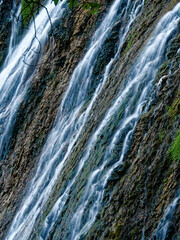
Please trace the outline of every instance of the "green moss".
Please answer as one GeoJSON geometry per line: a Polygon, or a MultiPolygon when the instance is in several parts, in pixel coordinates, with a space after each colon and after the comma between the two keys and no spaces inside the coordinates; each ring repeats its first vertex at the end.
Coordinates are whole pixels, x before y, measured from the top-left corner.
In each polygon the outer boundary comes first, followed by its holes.
{"type": "Polygon", "coordinates": [[[164,62],[160,67],[159,69],[162,73],[163,72],[166,70],[168,63],[168,61],[164,62]]]}
{"type": "Polygon", "coordinates": [[[53,81],[52,86],[54,88],[58,85],[59,81],[59,79],[57,78],[53,81]]]}
{"type": "Polygon", "coordinates": [[[115,239],[116,238],[119,236],[122,229],[122,226],[118,225],[115,230],[114,235],[115,239]]]}
{"type": "Polygon", "coordinates": [[[163,63],[160,67],[158,71],[158,74],[157,74],[155,82],[159,81],[159,79],[160,79],[164,76],[168,74],[169,64],[168,66],[169,62],[170,61],[167,61],[163,63]]]}
{"type": "Polygon", "coordinates": [[[176,119],[178,115],[178,110],[180,103],[180,88],[177,95],[177,96],[172,105],[167,107],[168,109],[168,116],[170,120],[170,121],[174,122],[176,119]]]}
{"type": "Polygon", "coordinates": [[[180,162],[180,127],[177,134],[177,135],[172,144],[168,152],[170,154],[171,158],[173,161],[176,161],[180,162]]]}
{"type": "Polygon", "coordinates": [[[109,238],[107,239],[111,240],[113,239],[114,240],[119,238],[117,237],[119,237],[122,230],[122,226],[118,224],[117,226],[114,226],[114,231],[109,233],[109,237],[108,235],[109,238]]]}
{"type": "Polygon", "coordinates": [[[166,134],[166,129],[165,131],[162,127],[159,132],[159,138],[160,142],[163,142],[164,138],[166,134]]]}
{"type": "Polygon", "coordinates": [[[129,37],[128,39],[127,46],[125,50],[125,53],[127,53],[130,49],[132,46],[134,41],[133,41],[136,34],[134,31],[129,37]]]}
{"type": "Polygon", "coordinates": [[[40,149],[43,143],[44,137],[44,132],[41,132],[38,139],[38,146],[40,149]]]}
{"type": "Polygon", "coordinates": [[[79,200],[82,195],[84,191],[84,187],[82,187],[77,193],[77,202],[79,200]]]}

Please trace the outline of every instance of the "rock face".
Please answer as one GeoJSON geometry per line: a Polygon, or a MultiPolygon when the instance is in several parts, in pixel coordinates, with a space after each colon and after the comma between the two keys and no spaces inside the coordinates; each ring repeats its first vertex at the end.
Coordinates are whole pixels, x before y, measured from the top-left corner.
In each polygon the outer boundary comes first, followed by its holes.
{"type": "MultiPolygon", "coordinates": [[[[96,26],[103,16],[104,13],[108,4],[103,4],[98,15],[90,17],[89,13],[86,10],[79,7],[72,11],[68,11],[60,21],[58,21],[55,27],[55,32],[54,47],[48,42],[45,47],[42,61],[47,63],[40,65],[35,73],[24,100],[20,106],[15,125],[13,131],[11,144],[8,156],[5,159],[2,155],[1,157],[4,160],[0,162],[0,192],[1,196],[0,219],[0,239],[2,235],[7,227],[7,225],[11,220],[24,193],[24,188],[27,182],[31,179],[36,163],[37,158],[44,140],[46,137],[48,132],[51,128],[64,92],[67,86],[71,73],[83,55],[87,47],[89,39],[95,30],[96,26]]],[[[2,35],[2,42],[6,38],[2,35]]],[[[8,11],[5,13],[10,17],[8,11]]],[[[6,47],[3,51],[7,52],[6,47]]],[[[9,7],[10,12],[11,7],[9,7]]]]}
{"type": "MultiPolygon", "coordinates": [[[[87,239],[141,239],[143,227],[145,232],[145,239],[151,239],[152,233],[156,228],[167,207],[173,200],[176,195],[179,184],[179,161],[173,161],[168,151],[178,131],[180,122],[179,113],[179,81],[180,75],[179,68],[177,71],[173,71],[169,74],[165,75],[168,71],[168,64],[173,59],[168,59],[167,64],[162,66],[157,78],[157,89],[156,97],[150,109],[146,114],[142,116],[138,123],[134,136],[131,148],[127,157],[126,162],[127,166],[123,174],[122,172],[117,179],[112,179],[107,186],[107,189],[112,191],[110,202],[105,199],[105,204],[104,208],[100,214],[100,221],[99,218],[87,236],[87,239]],[[159,83],[159,76],[162,76],[162,72],[164,76],[159,83]]],[[[176,227],[166,239],[178,239],[180,232],[180,226],[179,205],[174,217],[173,224],[176,227]]],[[[172,44],[170,49],[175,48],[177,39],[172,44]]],[[[175,59],[179,61],[179,56],[175,55],[175,59]]],[[[175,65],[173,68],[175,70],[177,62],[173,61],[175,65]]]]}
{"type": "MultiPolygon", "coordinates": [[[[152,92],[153,100],[147,111],[139,120],[128,153],[124,162],[121,166],[114,170],[106,186],[102,205],[95,222],[83,239],[119,239],[123,240],[132,239],[150,239],[155,231],[168,206],[176,196],[179,187],[180,173],[180,159],[174,160],[170,149],[178,133],[180,124],[180,54],[179,50],[180,44],[180,24],[178,32],[173,40],[169,43],[166,53],[166,60],[160,68],[156,77],[154,92],[152,92]]],[[[101,1],[101,6],[99,12],[92,16],[84,9],[79,6],[73,10],[66,11],[62,19],[57,22],[54,31],[54,46],[49,39],[45,46],[41,65],[37,67],[26,95],[19,109],[10,144],[8,156],[1,156],[0,171],[0,239],[3,239],[9,228],[13,218],[26,192],[26,188],[36,169],[37,161],[43,145],[52,126],[64,93],[67,87],[71,74],[86,51],[92,36],[109,7],[111,2],[101,1]]],[[[92,109],[92,113],[87,121],[68,162],[65,166],[52,194],[38,218],[32,234],[31,239],[38,239],[39,231],[42,227],[43,220],[67,185],[66,179],[73,173],[93,132],[97,127],[122,87],[123,82],[133,62],[141,52],[143,47],[149,38],[159,19],[177,4],[177,0],[158,0],[154,1],[146,0],[143,11],[128,32],[126,40],[121,49],[120,56],[115,65],[110,76],[92,109]]],[[[91,164],[98,165],[101,161],[103,153],[103,144],[107,142],[109,136],[107,131],[100,136],[101,140],[93,151],[90,164],[86,168],[75,188],[77,195],[71,198],[66,204],[62,215],[55,225],[48,239],[64,239],[65,234],[64,227],[70,223],[71,214],[76,207],[84,188],[91,164]]],[[[92,97],[92,89],[96,88],[97,84],[106,65],[110,60],[117,46],[118,30],[121,23],[116,23],[110,35],[104,43],[93,72],[93,80],[89,92],[89,97],[92,97]]],[[[12,4],[3,2],[0,13],[1,20],[4,24],[0,26],[0,50],[1,54],[0,63],[2,63],[7,52],[8,41],[3,40],[9,37],[10,25],[8,18],[12,4]]],[[[166,239],[180,239],[180,205],[178,204],[173,218],[173,222],[166,239]]]]}
{"type": "Polygon", "coordinates": [[[0,10],[0,20],[1,18],[0,27],[0,65],[2,64],[5,59],[6,53],[7,55],[8,46],[10,35],[11,25],[10,14],[12,7],[12,1],[1,1],[0,10]]]}

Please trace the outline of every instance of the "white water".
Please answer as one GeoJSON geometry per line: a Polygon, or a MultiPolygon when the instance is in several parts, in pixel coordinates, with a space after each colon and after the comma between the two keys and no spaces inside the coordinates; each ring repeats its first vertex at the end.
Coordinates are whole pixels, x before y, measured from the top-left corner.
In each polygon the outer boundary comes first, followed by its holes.
{"type": "MultiPolygon", "coordinates": [[[[46,239],[47,235],[52,228],[53,224],[49,224],[50,218],[53,218],[53,223],[61,213],[62,209],[68,198],[71,187],[76,181],[82,169],[97,141],[98,137],[104,130],[109,125],[113,123],[113,118],[125,102],[128,106],[123,111],[123,116],[118,125],[109,145],[106,150],[102,164],[91,173],[80,204],[77,208],[72,217],[71,232],[71,239],[78,239],[84,235],[92,225],[100,208],[106,184],[114,169],[121,164],[127,151],[138,119],[142,112],[142,107],[146,101],[159,66],[162,62],[165,48],[169,39],[175,31],[179,18],[180,4],[178,4],[175,9],[164,16],[161,20],[146,47],[134,66],[127,80],[125,89],[120,92],[116,100],[108,111],[105,117],[91,138],[86,151],[77,168],[75,176],[69,183],[63,195],[59,198],[51,212],[45,223],[41,238],[46,239]],[[120,156],[117,162],[111,165],[109,163],[109,157],[121,137],[123,134],[123,143],[120,156]],[[86,220],[82,225],[82,219],[88,205],[89,209],[86,220]],[[93,197],[91,205],[90,203],[93,197]]],[[[61,104],[53,129],[49,135],[42,152],[36,174],[32,181],[28,192],[24,200],[22,205],[14,219],[11,227],[6,239],[28,239],[32,231],[35,222],[42,208],[46,202],[57,179],[77,140],[86,121],[92,106],[103,84],[98,86],[86,111],[80,115],[79,114],[84,101],[86,99],[88,86],[91,81],[91,77],[95,61],[100,48],[105,40],[111,27],[117,16],[117,10],[121,2],[116,0],[103,22],[95,33],[91,44],[83,60],[79,63],[70,80],[70,84],[61,104]]],[[[105,81],[109,72],[109,66],[107,66],[106,73],[104,77],[105,81]]]]}
{"type": "Polygon", "coordinates": [[[170,226],[173,222],[173,218],[175,210],[180,199],[180,192],[178,192],[178,194],[176,198],[174,200],[167,208],[163,217],[160,221],[158,225],[156,230],[151,239],[162,240],[166,240],[167,238],[167,234],[170,226]]]}
{"type": "Polygon", "coordinates": [[[13,51],[13,49],[17,43],[18,31],[19,30],[17,21],[14,19],[18,16],[19,16],[21,9],[21,5],[20,3],[18,7],[17,8],[16,3],[14,0],[13,5],[13,9],[11,13],[11,23],[12,21],[11,30],[11,35],[9,44],[8,55],[5,61],[4,65],[6,66],[8,61],[9,61],[9,58],[11,58],[11,55],[13,51]]]}
{"type": "Polygon", "coordinates": [[[81,203],[77,208],[72,218],[71,224],[71,240],[76,240],[81,238],[87,232],[94,222],[101,205],[106,184],[114,169],[123,162],[126,153],[129,147],[131,139],[133,133],[138,119],[142,112],[142,108],[146,100],[159,66],[162,61],[162,57],[166,48],[167,42],[174,32],[180,20],[180,3],[174,9],[174,10],[166,14],[160,21],[154,32],[152,37],[145,48],[134,67],[127,81],[127,85],[113,105],[109,110],[105,118],[95,133],[93,139],[96,142],[97,137],[104,127],[112,117],[114,112],[123,104],[123,99],[128,99],[124,116],[121,121],[120,125],[105,152],[103,162],[100,166],[91,173],[83,195],[81,203]],[[107,166],[111,155],[116,146],[116,144],[125,133],[125,135],[119,160],[111,166],[107,166]],[[139,97],[136,103],[134,103],[134,99],[138,96],[139,97]],[[132,111],[133,104],[136,104],[134,110],[132,111]],[[82,220],[83,216],[85,220],[82,225],[82,220]],[[87,205],[89,209],[87,214],[85,210],[87,211],[87,205]],[[130,98],[128,95],[135,96],[130,98]]]}
{"type": "MultiPolygon", "coordinates": [[[[104,119],[92,137],[86,149],[87,149],[78,166],[76,174],[72,180],[69,183],[66,189],[57,201],[46,219],[43,227],[42,236],[44,240],[51,229],[54,223],[59,216],[68,198],[72,186],[75,182],[90,154],[97,141],[99,135],[111,120],[114,115],[121,107],[124,104],[123,99],[129,105],[124,112],[124,116],[120,122],[119,126],[112,139],[104,155],[104,160],[102,164],[99,168],[94,170],[90,176],[87,184],[80,204],[77,208],[73,216],[71,216],[71,220],[69,232],[72,240],[81,238],[89,229],[95,220],[100,207],[104,192],[105,187],[109,178],[116,167],[121,164],[127,151],[138,119],[142,112],[142,108],[147,99],[152,84],[157,72],[158,68],[162,62],[165,49],[169,39],[175,31],[179,18],[179,14],[180,4],[175,9],[164,16],[156,28],[152,37],[139,58],[130,75],[125,89],[120,94],[118,98],[109,110],[104,119]],[[116,144],[124,133],[126,133],[123,142],[121,153],[119,160],[108,169],[109,158],[116,146],[116,144]],[[82,219],[92,199],[93,199],[92,204],[85,219],[87,220],[82,223],[82,219]],[[137,102],[134,101],[137,97],[137,102]]],[[[67,235],[65,238],[69,239],[67,235]]]]}
{"type": "MultiPolygon", "coordinates": [[[[39,214],[41,209],[47,200],[52,188],[56,182],[56,180],[64,164],[71,152],[75,143],[79,136],[94,102],[106,79],[106,73],[103,82],[99,84],[86,111],[80,115],[79,114],[85,99],[86,99],[88,87],[91,82],[91,78],[96,59],[102,45],[110,32],[114,23],[121,15],[118,14],[118,10],[123,2],[120,0],[116,0],[103,21],[93,36],[89,49],[82,60],[75,69],[72,75],[69,86],[62,101],[53,129],[49,135],[42,152],[36,174],[31,183],[29,190],[19,211],[15,217],[6,239],[27,239],[31,233],[34,224],[39,214]]],[[[133,22],[135,15],[131,16],[131,22],[128,26],[133,22]]]]}
{"type": "MultiPolygon", "coordinates": [[[[119,40],[120,38],[118,49],[114,57],[110,61],[107,65],[105,71],[102,82],[97,87],[93,97],[85,113],[87,117],[93,105],[93,104],[97,98],[107,79],[112,65],[119,53],[129,29],[132,24],[137,16],[140,10],[144,3],[144,1],[135,1],[134,5],[129,15],[127,15],[127,13],[131,4],[132,4],[130,0],[129,0],[123,10],[124,14],[121,15],[122,20],[126,20],[128,16],[128,22],[122,24],[122,26],[119,31],[119,40]]],[[[75,176],[69,183],[65,191],[61,197],[57,200],[48,216],[46,218],[44,222],[44,225],[41,233],[42,239],[47,239],[49,233],[53,227],[53,226],[60,215],[63,208],[66,203],[67,199],[68,199],[70,190],[76,179],[83,167],[85,162],[88,158],[89,154],[92,149],[94,145],[93,143],[94,139],[92,139],[92,140],[88,146],[88,152],[87,157],[85,156],[80,162],[75,176]]]]}
{"type": "MultiPolygon", "coordinates": [[[[35,19],[36,33],[36,39],[35,36],[34,27],[34,23],[32,23],[20,42],[17,43],[18,27],[18,23],[13,22],[12,26],[12,30],[8,53],[7,57],[1,69],[0,76],[0,96],[1,94],[0,103],[0,155],[5,154],[8,149],[8,144],[9,144],[18,109],[25,95],[32,75],[39,60],[42,53],[42,49],[48,38],[48,34],[51,26],[47,13],[43,8],[35,19]],[[25,65],[24,60],[26,63],[25,65]]],[[[62,2],[55,8],[53,3],[49,0],[46,5],[46,7],[48,10],[52,23],[61,16],[64,10],[65,1],[62,2]]],[[[17,10],[16,15],[18,16],[20,9],[20,5],[17,10]]],[[[14,2],[14,9],[16,8],[16,4],[14,2]]]]}

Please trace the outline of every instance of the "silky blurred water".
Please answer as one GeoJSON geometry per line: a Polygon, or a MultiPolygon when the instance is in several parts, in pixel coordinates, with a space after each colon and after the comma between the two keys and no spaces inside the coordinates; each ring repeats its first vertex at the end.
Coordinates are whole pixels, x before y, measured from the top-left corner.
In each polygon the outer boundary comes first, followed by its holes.
{"type": "MultiPolygon", "coordinates": [[[[73,240],[82,239],[94,223],[97,215],[100,209],[106,185],[108,180],[115,169],[122,164],[128,151],[137,122],[143,112],[144,106],[147,102],[158,70],[165,58],[166,48],[171,38],[176,35],[178,23],[180,20],[180,4],[177,4],[175,8],[167,13],[159,22],[153,32],[151,37],[140,55],[136,60],[126,80],[124,88],[117,94],[116,98],[95,130],[89,140],[82,157],[78,164],[74,175],[69,179],[67,179],[67,186],[62,194],[56,202],[47,216],[44,220],[44,224],[40,233],[39,239],[47,239],[57,220],[61,217],[61,213],[68,199],[74,198],[76,195],[74,185],[78,184],[79,178],[83,169],[89,165],[91,170],[87,176],[86,183],[78,201],[69,218],[69,225],[65,225],[64,235],[61,239],[69,239],[73,240]],[[97,166],[91,164],[92,152],[96,145],[100,135],[108,132],[108,129],[113,129],[104,149],[103,156],[97,166]],[[116,161],[112,161],[113,152],[117,149],[118,145],[118,153],[116,157],[116,161]],[[115,119],[118,119],[115,124],[115,119]]],[[[95,33],[86,54],[76,67],[71,77],[69,85],[61,103],[53,128],[49,134],[42,150],[36,172],[29,186],[28,191],[13,221],[6,239],[28,239],[32,232],[37,219],[43,207],[50,196],[52,190],[55,185],[63,167],[68,160],[72,152],[74,146],[80,135],[92,109],[92,107],[99,95],[109,75],[115,59],[119,53],[130,27],[142,9],[144,1],[126,1],[116,0],[113,4],[95,33]],[[117,51],[114,56],[107,65],[101,81],[97,86],[87,107],[83,112],[82,107],[88,96],[88,88],[91,83],[93,71],[98,54],[104,42],[107,38],[115,22],[125,19],[119,31],[119,39],[117,51]]]]}

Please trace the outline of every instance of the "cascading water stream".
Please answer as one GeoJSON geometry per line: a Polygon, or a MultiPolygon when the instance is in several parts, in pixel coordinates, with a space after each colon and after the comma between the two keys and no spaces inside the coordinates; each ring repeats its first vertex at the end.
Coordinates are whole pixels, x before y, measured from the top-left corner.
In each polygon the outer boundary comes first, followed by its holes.
{"type": "MultiPolygon", "coordinates": [[[[50,191],[54,185],[59,174],[74,145],[80,134],[92,106],[97,96],[103,85],[102,83],[98,86],[86,111],[79,116],[80,111],[84,101],[86,99],[88,86],[90,83],[94,65],[101,47],[111,30],[114,23],[122,14],[118,14],[118,10],[123,2],[120,0],[116,0],[110,9],[107,15],[95,33],[89,48],[83,59],[76,68],[71,78],[69,86],[62,101],[54,126],[54,127],[49,135],[42,152],[36,174],[32,181],[23,205],[13,221],[10,231],[7,237],[9,239],[14,239],[16,238],[21,239],[28,238],[31,232],[36,219],[42,207],[46,201],[50,193],[50,191]]],[[[141,1],[136,1],[136,3],[141,3],[141,1]]],[[[131,17],[131,23],[134,21],[131,17]]],[[[107,79],[105,77],[103,82],[107,79]]],[[[135,16],[134,12],[133,19],[135,16]]]]}
{"type": "Polygon", "coordinates": [[[11,12],[11,23],[12,21],[11,33],[9,47],[8,51],[8,55],[5,61],[4,65],[7,65],[7,63],[10,57],[11,57],[12,51],[17,42],[18,31],[19,29],[18,30],[18,25],[16,24],[18,24],[14,18],[17,18],[15,17],[19,16],[21,9],[21,5],[20,3],[18,7],[17,8],[16,1],[13,1],[13,8],[11,12]]]}
{"type": "MultiPolygon", "coordinates": [[[[105,152],[103,160],[99,167],[91,173],[82,198],[82,203],[76,208],[80,210],[76,219],[75,213],[72,218],[72,222],[75,230],[71,232],[71,239],[78,239],[84,235],[92,225],[100,208],[103,196],[105,186],[112,172],[118,165],[122,163],[124,156],[129,146],[130,141],[138,119],[142,112],[142,108],[147,98],[159,66],[162,62],[161,56],[163,56],[164,50],[168,40],[175,31],[179,20],[178,16],[178,12],[180,8],[180,3],[175,9],[165,16],[157,27],[152,38],[136,63],[126,83],[126,88],[120,94],[91,138],[84,156],[78,165],[75,177],[71,179],[63,195],[58,200],[57,208],[55,208],[55,213],[58,217],[69,195],[69,191],[79,175],[85,163],[91,155],[91,151],[94,147],[97,141],[99,134],[103,132],[105,128],[112,124],[113,118],[117,113],[124,103],[129,104],[126,110],[123,110],[123,116],[116,129],[105,152]],[[110,166],[109,156],[117,144],[123,131],[123,143],[120,156],[118,161],[110,166]],[[86,221],[83,225],[81,219],[83,218],[84,210],[89,203],[94,194],[93,201],[86,221]],[[134,96],[130,102],[129,99],[134,96]],[[136,103],[134,107],[133,101],[136,103]]],[[[117,16],[117,9],[119,8],[121,1],[115,1],[107,16],[94,35],[91,45],[85,56],[75,70],[71,78],[70,84],[61,104],[54,126],[48,137],[42,152],[36,174],[31,183],[29,190],[19,211],[14,219],[11,227],[6,239],[28,239],[32,231],[33,226],[53,187],[65,162],[69,157],[75,143],[79,136],[93,104],[103,84],[98,86],[86,111],[79,116],[80,111],[84,101],[86,99],[88,86],[91,80],[91,76],[93,71],[93,64],[96,60],[99,50],[106,38],[111,27],[117,16]]],[[[52,224],[47,224],[42,235],[44,240],[52,227],[52,224]]],[[[104,79],[106,79],[110,69],[108,65],[104,79]]]]}
{"type": "Polygon", "coordinates": [[[116,167],[121,164],[129,147],[130,141],[137,122],[142,112],[142,108],[147,98],[153,82],[155,78],[158,68],[162,62],[161,56],[163,56],[167,42],[174,32],[180,19],[180,4],[178,4],[175,9],[164,16],[158,25],[154,33],[154,35],[149,42],[140,56],[132,72],[129,77],[130,79],[124,91],[120,95],[108,112],[113,112],[118,102],[119,108],[122,103],[122,96],[125,94],[128,101],[122,122],[120,122],[120,126],[115,133],[105,152],[103,162],[99,168],[94,170],[90,176],[82,198],[82,203],[78,207],[72,218],[71,227],[72,228],[71,239],[80,239],[90,228],[95,220],[101,204],[103,197],[105,187],[109,178],[116,167]],[[110,167],[106,167],[114,150],[119,140],[124,135],[125,135],[119,160],[110,167]],[[134,110],[132,110],[134,104],[134,100],[137,96],[139,97],[134,110]],[[87,216],[83,216],[85,213],[85,208],[87,211],[87,205],[89,209],[87,216]],[[128,94],[133,97],[132,90],[135,95],[134,98],[129,98],[128,94]],[[85,217],[82,226],[82,218],[85,217]]]}
{"type": "MultiPolygon", "coordinates": [[[[180,19],[179,10],[180,12],[180,3],[175,8],[164,16],[160,21],[154,32],[152,37],[146,46],[144,50],[136,62],[127,80],[125,89],[120,93],[118,97],[93,135],[86,149],[87,149],[77,168],[76,174],[70,182],[64,192],[55,204],[50,213],[45,221],[42,233],[42,239],[45,239],[54,222],[60,214],[68,198],[73,195],[71,190],[71,196],[68,195],[73,184],[77,184],[77,179],[87,160],[91,158],[91,151],[97,142],[98,136],[104,132],[107,132],[109,127],[113,122],[113,118],[120,109],[124,106],[127,108],[123,110],[123,116],[119,122],[116,130],[108,145],[104,154],[103,160],[99,167],[93,171],[90,175],[86,186],[81,198],[81,203],[76,208],[76,210],[71,218],[70,228],[67,231],[64,239],[72,239],[70,240],[80,239],[85,235],[95,221],[98,212],[100,208],[103,197],[106,184],[113,171],[123,162],[126,153],[129,147],[136,124],[142,112],[143,107],[151,90],[152,85],[159,67],[162,63],[166,47],[169,41],[176,32],[177,26],[180,19]],[[120,141],[123,142],[120,152],[119,160],[113,164],[111,164],[111,155],[120,141]]],[[[91,164],[90,159],[88,164],[91,164]]]]}
{"type": "MultiPolygon", "coordinates": [[[[87,117],[93,104],[98,96],[98,95],[103,87],[110,72],[111,67],[113,63],[116,59],[117,58],[126,36],[129,29],[132,24],[136,18],[138,14],[144,3],[144,1],[141,1],[143,2],[136,0],[129,14],[128,22],[121,27],[119,31],[119,40],[120,38],[118,49],[114,57],[110,61],[107,65],[105,71],[102,82],[100,83],[96,89],[95,93],[86,111],[86,115],[87,117]]],[[[54,224],[60,215],[63,208],[66,203],[67,199],[68,199],[70,190],[82,168],[87,158],[86,157],[81,160],[81,161],[78,167],[75,177],[69,183],[64,193],[57,201],[49,214],[45,220],[41,235],[43,239],[47,239],[49,233],[53,227],[54,224]]],[[[125,10],[125,14],[121,16],[123,16],[124,20],[126,20],[128,8],[130,7],[131,1],[128,1],[125,10]]],[[[91,149],[91,147],[88,148],[91,149]]]]}
{"type": "MultiPolygon", "coordinates": [[[[177,196],[174,200],[167,208],[163,217],[160,221],[158,225],[156,230],[151,238],[152,240],[156,239],[157,240],[164,240],[168,239],[167,236],[169,228],[171,225],[173,221],[173,219],[174,213],[178,203],[179,203],[180,199],[180,192],[179,190],[177,196]]],[[[177,238],[172,238],[175,239],[177,238]]]]}
{"type": "MultiPolygon", "coordinates": [[[[17,112],[20,105],[25,95],[32,75],[41,56],[42,52],[41,50],[46,42],[48,38],[48,34],[51,27],[49,18],[45,9],[42,9],[35,19],[36,31],[36,37],[35,39],[34,24],[33,22],[19,43],[16,42],[16,38],[18,33],[18,24],[12,23],[12,30],[8,54],[6,59],[2,67],[0,74],[0,96],[1,94],[0,103],[0,156],[5,157],[7,151],[16,117],[17,112]]],[[[51,22],[54,23],[63,13],[65,5],[65,0],[62,2],[55,8],[53,3],[49,0],[46,5],[47,9],[51,18],[51,22]]],[[[18,15],[20,11],[21,6],[19,6],[17,10],[16,15],[18,15]]]]}

